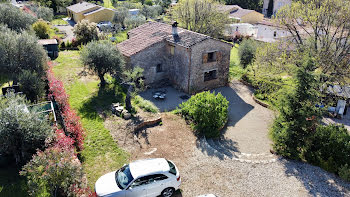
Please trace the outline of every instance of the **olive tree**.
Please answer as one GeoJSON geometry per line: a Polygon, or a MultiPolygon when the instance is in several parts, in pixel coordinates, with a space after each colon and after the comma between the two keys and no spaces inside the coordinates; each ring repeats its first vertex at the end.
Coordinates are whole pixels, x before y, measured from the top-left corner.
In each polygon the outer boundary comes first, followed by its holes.
{"type": "Polygon", "coordinates": [[[79,42],[85,44],[93,40],[98,40],[98,31],[97,24],[95,23],[91,23],[87,20],[82,20],[82,21],[77,23],[74,27],[74,28],[73,32],[79,42]]]}
{"type": "Polygon", "coordinates": [[[113,22],[115,22],[117,24],[121,25],[122,28],[125,28],[125,19],[129,16],[129,12],[127,8],[123,7],[121,7],[116,10],[113,18],[113,22]]]}
{"type": "Polygon", "coordinates": [[[46,118],[39,114],[34,108],[29,110],[26,106],[28,104],[24,97],[18,96],[13,95],[15,94],[7,94],[9,95],[5,98],[0,99],[0,152],[3,153],[13,155],[14,158],[17,164],[20,164],[30,158],[33,153],[35,153],[36,149],[40,149],[44,148],[45,144],[45,139],[51,136],[53,132],[46,118]]]}
{"type": "Polygon", "coordinates": [[[177,6],[173,9],[172,14],[174,18],[182,27],[187,29],[193,31],[204,34],[214,37],[219,37],[223,35],[223,32],[226,26],[230,21],[228,14],[223,12],[218,9],[219,5],[218,3],[212,0],[184,0],[179,2],[177,6]]]}
{"type": "Polygon", "coordinates": [[[122,73],[124,66],[124,62],[123,58],[121,54],[118,50],[115,45],[110,42],[106,41],[92,41],[86,45],[83,49],[81,53],[81,59],[85,66],[90,70],[97,74],[101,82],[101,87],[105,87],[106,83],[104,78],[105,74],[110,73],[108,74],[122,73]]]}
{"type": "Polygon", "coordinates": [[[8,27],[9,28],[18,32],[19,32],[23,30],[29,29],[32,24],[36,21],[36,17],[35,17],[20,10],[14,6],[10,4],[4,3],[0,3],[0,24],[2,23],[7,25],[8,27]]]}
{"type": "Polygon", "coordinates": [[[18,33],[9,29],[5,26],[0,26],[0,72],[8,77],[16,83],[19,75],[25,70],[37,73],[40,78],[45,76],[47,68],[46,59],[47,61],[47,56],[45,51],[42,46],[38,45],[36,36],[29,34],[25,31],[21,33],[18,33]]]}

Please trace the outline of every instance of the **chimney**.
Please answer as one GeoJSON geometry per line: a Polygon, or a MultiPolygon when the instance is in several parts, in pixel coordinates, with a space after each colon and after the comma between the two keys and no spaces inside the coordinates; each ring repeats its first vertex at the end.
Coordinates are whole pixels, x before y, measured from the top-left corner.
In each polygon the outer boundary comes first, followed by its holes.
{"type": "Polygon", "coordinates": [[[178,36],[177,27],[178,24],[175,20],[172,25],[172,34],[175,38],[176,37],[178,36]]]}

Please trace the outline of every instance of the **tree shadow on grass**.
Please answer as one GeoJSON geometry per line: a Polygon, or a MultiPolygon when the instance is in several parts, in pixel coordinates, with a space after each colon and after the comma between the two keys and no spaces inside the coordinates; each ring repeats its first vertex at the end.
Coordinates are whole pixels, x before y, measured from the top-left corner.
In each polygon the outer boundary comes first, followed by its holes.
{"type": "Polygon", "coordinates": [[[81,115],[86,118],[90,119],[94,119],[98,116],[102,117],[104,120],[107,116],[107,115],[111,113],[111,111],[110,107],[112,103],[119,103],[124,104],[125,96],[124,90],[120,85],[116,84],[107,84],[106,87],[102,88],[100,87],[97,93],[96,93],[90,98],[86,101],[84,103],[78,110],[81,115]]]}
{"type": "Polygon", "coordinates": [[[287,176],[292,176],[299,180],[303,184],[305,188],[311,196],[348,196],[350,191],[350,183],[345,182],[335,175],[331,173],[327,172],[319,167],[315,166],[305,163],[291,160],[283,159],[282,162],[285,167],[285,172],[287,176]]]}

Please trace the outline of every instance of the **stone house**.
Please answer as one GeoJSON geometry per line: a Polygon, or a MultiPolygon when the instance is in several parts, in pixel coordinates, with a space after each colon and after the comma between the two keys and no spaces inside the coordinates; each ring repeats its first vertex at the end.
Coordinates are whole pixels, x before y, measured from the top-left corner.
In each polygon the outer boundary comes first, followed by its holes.
{"type": "Polygon", "coordinates": [[[204,90],[218,87],[226,85],[228,82],[230,58],[230,53],[232,45],[202,34],[197,33],[177,27],[177,22],[170,25],[158,22],[148,22],[128,32],[129,39],[118,44],[117,47],[125,58],[127,68],[131,68],[138,66],[144,69],[144,83],[152,87],[156,87],[168,83],[181,90],[187,93],[195,93],[204,90]]]}
{"type": "Polygon", "coordinates": [[[94,4],[86,2],[81,2],[67,7],[67,11],[68,17],[72,18],[76,23],[77,23],[84,19],[90,21],[88,22],[93,22],[98,23],[102,21],[110,21],[113,19],[115,11],[113,9],[107,8],[94,4]]]}

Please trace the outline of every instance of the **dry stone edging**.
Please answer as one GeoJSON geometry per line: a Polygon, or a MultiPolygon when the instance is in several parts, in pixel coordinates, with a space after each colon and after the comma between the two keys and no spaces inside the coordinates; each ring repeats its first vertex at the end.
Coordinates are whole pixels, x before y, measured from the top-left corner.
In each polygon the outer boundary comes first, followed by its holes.
{"type": "Polygon", "coordinates": [[[244,153],[240,153],[236,152],[238,154],[232,154],[232,158],[227,155],[221,152],[208,143],[207,139],[204,137],[200,139],[200,146],[205,149],[206,149],[208,153],[207,152],[208,155],[212,154],[216,155],[220,158],[227,160],[237,161],[243,163],[262,164],[266,164],[273,163],[280,159],[280,157],[276,156],[277,155],[263,153],[257,154],[244,153]],[[259,157],[270,157],[270,159],[259,159],[259,157]]]}

